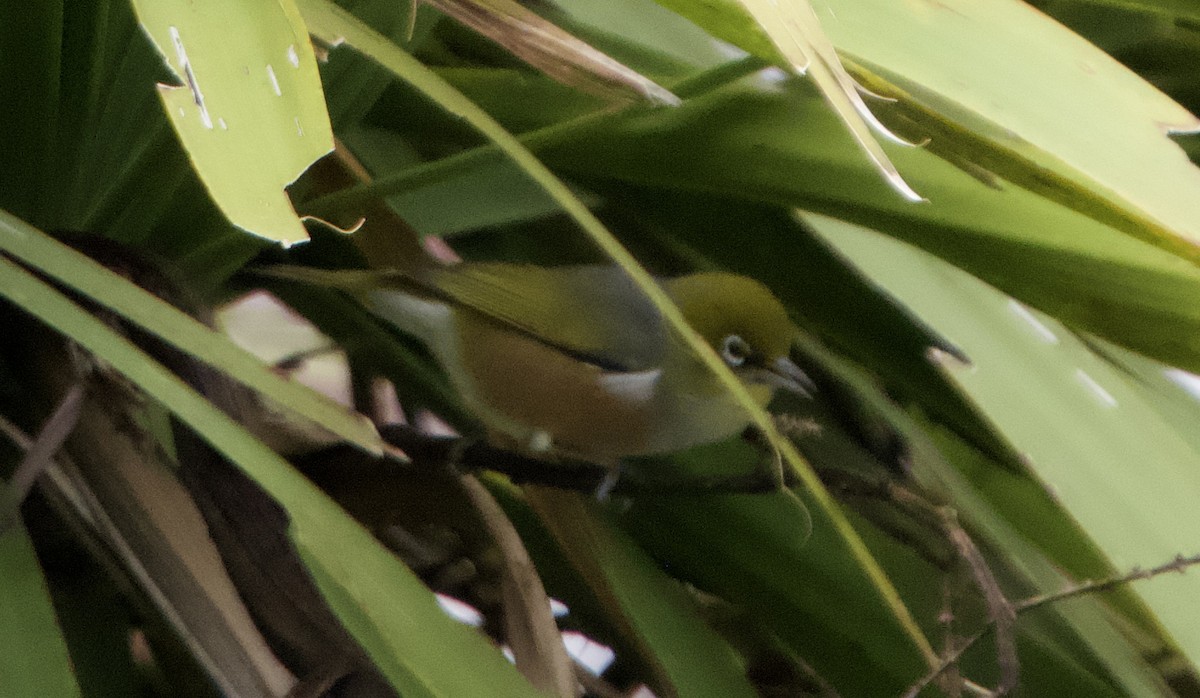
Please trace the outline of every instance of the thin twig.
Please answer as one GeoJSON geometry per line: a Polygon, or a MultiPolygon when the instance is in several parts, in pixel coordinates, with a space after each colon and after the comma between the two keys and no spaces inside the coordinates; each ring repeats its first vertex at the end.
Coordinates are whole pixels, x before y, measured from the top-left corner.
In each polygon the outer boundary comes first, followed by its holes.
{"type": "MultiPolygon", "coordinates": [[[[402,450],[415,462],[427,467],[449,467],[465,473],[487,470],[504,474],[516,484],[532,484],[587,493],[594,493],[610,472],[606,466],[588,462],[562,459],[553,461],[534,458],[493,446],[484,441],[462,437],[431,436],[403,423],[379,426],[379,433],[385,442],[402,450]]],[[[694,478],[683,477],[647,479],[624,475],[617,482],[611,493],[628,495],[647,494],[695,495],[714,494],[752,494],[777,492],[778,486],[772,477],[759,470],[741,475],[694,478]]]]}
{"type": "Polygon", "coordinates": [[[990,623],[971,637],[966,639],[958,646],[943,656],[939,665],[923,676],[911,686],[902,694],[903,698],[914,698],[931,683],[936,680],[946,672],[957,665],[963,654],[989,632],[993,627],[990,623]]]}
{"type": "Polygon", "coordinates": [[[1170,572],[1184,573],[1187,568],[1200,564],[1200,554],[1189,556],[1178,555],[1169,562],[1146,570],[1135,568],[1128,573],[1119,577],[1100,580],[1089,580],[1056,592],[1029,597],[1014,603],[1015,610],[1020,613],[1076,596],[1106,591],[1131,582],[1145,580],[1170,572]]]}
{"type": "MultiPolygon", "coordinates": [[[[955,629],[955,618],[954,606],[955,588],[958,584],[958,575],[947,574],[943,575],[942,586],[943,605],[938,617],[938,621],[944,628],[943,654],[947,654],[953,651],[961,640],[955,629]]],[[[959,674],[957,664],[947,669],[941,683],[943,690],[948,694],[948,698],[961,698],[961,678],[959,674]]]]}
{"type": "MultiPolygon", "coordinates": [[[[958,559],[966,566],[988,609],[990,627],[995,627],[997,634],[997,663],[1000,669],[1001,679],[994,693],[1000,696],[1012,690],[1019,679],[1019,663],[1016,650],[1014,625],[1016,616],[1011,603],[1005,596],[986,561],[971,537],[958,522],[956,512],[950,507],[936,506],[920,494],[889,478],[867,478],[847,472],[830,470],[822,473],[822,478],[841,494],[878,499],[898,507],[916,523],[931,531],[935,531],[951,545],[958,559]]],[[[937,676],[945,674],[949,667],[941,665],[937,676]]],[[[949,652],[956,657],[961,653],[949,652]]]]}
{"type": "Polygon", "coordinates": [[[568,698],[578,695],[572,660],[564,648],[561,633],[551,612],[551,605],[536,569],[517,531],[493,496],[474,476],[464,475],[457,479],[466,497],[474,507],[489,535],[501,553],[503,561],[501,583],[504,602],[503,613],[507,640],[518,669],[538,690],[547,695],[568,698]]]}
{"type": "Polygon", "coordinates": [[[1000,673],[1000,681],[994,692],[998,695],[1004,695],[1014,689],[1019,681],[1020,668],[1016,645],[1015,629],[1016,613],[1011,602],[1004,594],[989,566],[973,540],[958,522],[956,513],[950,507],[940,507],[939,510],[947,536],[967,566],[977,586],[983,594],[991,625],[995,628],[997,661],[1000,673]]]}
{"type": "MultiPolygon", "coordinates": [[[[1172,561],[1146,570],[1136,568],[1125,575],[1102,580],[1086,581],[1052,593],[1033,596],[1011,603],[1013,610],[1016,615],[1053,603],[1078,596],[1106,591],[1135,581],[1146,580],[1165,573],[1174,572],[1182,573],[1189,567],[1200,564],[1200,554],[1190,556],[1177,555],[1172,561]]],[[[994,620],[990,622],[944,657],[939,665],[923,676],[901,695],[905,698],[914,698],[926,687],[951,667],[955,665],[964,653],[995,628],[994,620]]]]}
{"type": "Polygon", "coordinates": [[[26,452],[10,480],[8,489],[0,506],[0,535],[18,520],[20,507],[39,478],[53,465],[55,456],[77,425],[85,392],[84,383],[77,383],[68,388],[55,410],[45,421],[37,436],[31,441],[25,440],[19,430],[5,430],[7,436],[26,452]]]}

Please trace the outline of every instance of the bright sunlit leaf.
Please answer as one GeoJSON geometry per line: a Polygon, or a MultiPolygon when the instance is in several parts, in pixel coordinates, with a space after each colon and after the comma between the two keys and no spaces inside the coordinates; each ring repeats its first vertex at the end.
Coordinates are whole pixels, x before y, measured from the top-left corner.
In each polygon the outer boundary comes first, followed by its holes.
{"type": "Polygon", "coordinates": [[[889,184],[909,201],[921,201],[923,197],[907,184],[873,134],[873,130],[896,142],[903,142],[878,121],[859,94],[859,87],[846,71],[822,28],[822,24],[807,0],[719,0],[715,2],[696,2],[692,0],[658,0],[661,4],[674,10],[721,38],[754,55],[798,73],[809,75],[827,102],[889,184]]]}
{"type": "Polygon", "coordinates": [[[159,86],[163,105],[194,166],[217,205],[234,224],[250,232],[288,245],[308,238],[284,191],[316,159],[333,150],[332,136],[315,59],[304,23],[290,0],[273,3],[247,3],[234,0],[198,5],[186,1],[134,1],[140,22],[181,84],[159,86]]]}
{"type": "Polygon", "coordinates": [[[896,3],[889,0],[829,0],[817,8],[824,27],[842,55],[881,79],[870,88],[898,96],[902,115],[928,129],[931,149],[948,148],[954,160],[970,162],[1196,263],[1200,260],[1200,172],[1166,134],[1198,130],[1200,122],[1184,108],[1092,44],[1023,3],[1006,0],[954,0],[933,4],[896,3]]]}

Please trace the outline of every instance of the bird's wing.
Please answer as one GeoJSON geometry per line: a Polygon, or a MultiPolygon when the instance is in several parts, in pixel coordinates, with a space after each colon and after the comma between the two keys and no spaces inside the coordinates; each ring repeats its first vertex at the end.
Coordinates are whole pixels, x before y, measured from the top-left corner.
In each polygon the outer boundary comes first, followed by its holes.
{"type": "Polygon", "coordinates": [[[666,335],[659,312],[620,268],[595,265],[551,268],[503,263],[471,263],[426,269],[415,279],[446,300],[462,305],[546,343],[610,370],[639,371],[659,366],[666,346],[666,335]]]}

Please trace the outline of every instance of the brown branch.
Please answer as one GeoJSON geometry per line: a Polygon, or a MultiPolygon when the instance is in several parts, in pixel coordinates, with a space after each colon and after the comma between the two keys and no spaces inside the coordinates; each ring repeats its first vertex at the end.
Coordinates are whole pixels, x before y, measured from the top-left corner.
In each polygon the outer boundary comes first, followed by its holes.
{"type": "MultiPolygon", "coordinates": [[[[402,450],[416,463],[424,467],[444,467],[467,473],[486,470],[501,473],[517,484],[531,484],[586,493],[596,493],[611,472],[607,466],[583,461],[562,459],[553,461],[534,458],[493,446],[485,441],[463,437],[431,436],[408,425],[392,424],[379,427],[380,434],[385,442],[402,450]]],[[[675,494],[691,494],[768,493],[777,491],[777,485],[772,477],[759,470],[742,475],[695,478],[674,477],[647,479],[636,473],[623,473],[610,493],[629,495],[664,493],[675,494]]]]}
{"type": "Polygon", "coordinates": [[[1020,668],[1016,645],[1015,629],[1016,613],[1013,605],[1003,593],[992,571],[973,540],[958,522],[956,513],[948,506],[939,508],[947,536],[968,568],[977,586],[983,594],[988,609],[990,625],[995,628],[997,661],[1000,672],[1000,681],[994,693],[1004,695],[1015,688],[1019,680],[1020,668]]]}
{"type": "MultiPolygon", "coordinates": [[[[840,494],[875,499],[899,507],[911,520],[929,531],[936,531],[953,549],[958,559],[968,570],[988,609],[989,628],[995,628],[997,660],[1001,677],[995,693],[1002,695],[1012,690],[1019,681],[1019,665],[1015,637],[1015,613],[1012,604],[1004,594],[989,566],[973,540],[958,521],[956,512],[949,507],[935,505],[918,493],[890,478],[866,478],[854,473],[837,470],[827,470],[821,473],[822,479],[840,494]]],[[[917,547],[917,539],[905,536],[915,549],[936,564],[940,558],[933,558],[931,552],[917,547]]],[[[938,675],[944,674],[950,667],[941,666],[938,675]]],[[[950,651],[955,660],[961,653],[950,651]]]]}
{"type": "Polygon", "coordinates": [[[54,458],[78,423],[85,393],[84,384],[80,382],[70,386],[35,438],[30,440],[18,429],[5,422],[4,431],[13,442],[26,452],[14,472],[0,505],[0,535],[19,519],[21,505],[37,481],[54,463],[54,458]]]}
{"type": "MultiPolygon", "coordinates": [[[[944,632],[943,653],[948,654],[956,649],[961,639],[955,629],[954,598],[957,579],[949,575],[944,575],[942,587],[943,605],[938,617],[938,622],[943,626],[944,632]]],[[[948,668],[942,677],[941,686],[950,698],[961,698],[961,676],[956,665],[948,668]]]]}
{"type": "MultiPolygon", "coordinates": [[[[1105,591],[1136,581],[1145,580],[1170,572],[1182,573],[1189,567],[1200,564],[1200,553],[1192,556],[1178,555],[1170,562],[1145,570],[1136,568],[1125,575],[1101,580],[1086,581],[1052,593],[1033,596],[1011,603],[1013,611],[1016,615],[1053,603],[1078,596],[1105,591]]],[[[926,687],[958,662],[962,655],[996,627],[994,621],[991,621],[971,637],[965,640],[952,652],[943,657],[940,664],[918,680],[903,694],[903,698],[914,698],[926,687]]]]}
{"type": "Polygon", "coordinates": [[[546,695],[572,698],[579,693],[571,659],[564,648],[561,633],[552,615],[550,602],[541,579],[517,531],[500,506],[484,486],[472,475],[463,475],[457,480],[466,497],[474,507],[488,533],[502,555],[501,587],[503,598],[503,615],[506,637],[518,669],[534,687],[546,695]]]}
{"type": "Polygon", "coordinates": [[[1200,554],[1189,556],[1178,555],[1169,562],[1146,570],[1135,568],[1124,575],[1107,579],[1086,581],[1056,592],[1029,597],[1014,603],[1014,609],[1019,613],[1077,596],[1106,591],[1131,582],[1145,580],[1171,572],[1184,573],[1187,568],[1200,564],[1200,554]]]}

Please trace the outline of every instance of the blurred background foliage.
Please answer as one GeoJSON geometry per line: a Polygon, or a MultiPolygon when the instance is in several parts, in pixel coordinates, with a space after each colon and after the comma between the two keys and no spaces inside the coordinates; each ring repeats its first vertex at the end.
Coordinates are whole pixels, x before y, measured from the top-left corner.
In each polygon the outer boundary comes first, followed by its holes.
{"type": "Polygon", "coordinates": [[[0,5],[0,283],[6,331],[0,363],[5,508],[0,514],[0,693],[7,695],[567,695],[790,696],[987,695],[1018,680],[1020,695],[1200,696],[1200,574],[1183,569],[1200,542],[1200,381],[1200,213],[1199,126],[1200,10],[1181,0],[911,2],[819,0],[775,17],[759,3],[618,0],[378,2],[150,3],[105,0],[0,5]],[[336,292],[264,282],[247,270],[278,260],[330,268],[395,265],[422,245],[465,258],[556,264],[609,261],[621,248],[656,276],[717,267],[760,278],[783,300],[804,334],[794,353],[821,387],[816,399],[771,405],[803,459],[789,464],[804,483],[770,495],[671,490],[672,478],[749,471],[760,452],[740,441],[700,448],[654,464],[663,486],[598,502],[586,494],[518,484],[495,472],[462,479],[396,461],[370,423],[279,376],[294,376],[387,425],[397,401],[414,421],[478,432],[424,352],[336,292]],[[260,429],[204,387],[228,378],[303,417],[320,450],[260,429]],[[825,30],[881,126],[871,132],[847,106],[818,30],[825,30]],[[1165,564],[1171,572],[1039,604],[1022,601],[1165,564]],[[241,514],[204,499],[209,475],[253,506],[241,514]],[[469,603],[478,631],[445,614],[434,600],[469,603]],[[142,285],[201,317],[218,308],[214,332],[137,287],[142,285]],[[196,452],[238,468],[191,471],[196,452]],[[796,50],[807,48],[813,80],[796,73],[796,50]],[[306,231],[312,241],[285,249],[274,242],[306,231]],[[566,610],[550,621],[541,587],[566,610]],[[783,46],[789,25],[811,43],[783,46]],[[233,554],[214,519],[235,531],[233,554]],[[315,151],[336,150],[301,175],[315,151]],[[258,135],[228,142],[249,121],[258,135]],[[62,397],[86,385],[82,407],[62,397]],[[906,200],[898,177],[927,201],[906,200]],[[202,114],[216,125],[189,133],[202,114]],[[556,648],[563,630],[573,659],[556,648]]]}

